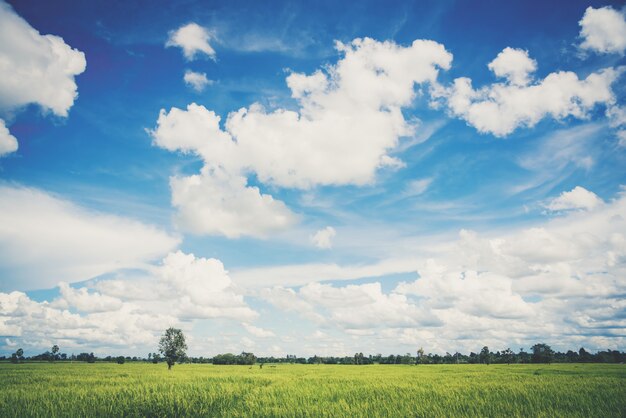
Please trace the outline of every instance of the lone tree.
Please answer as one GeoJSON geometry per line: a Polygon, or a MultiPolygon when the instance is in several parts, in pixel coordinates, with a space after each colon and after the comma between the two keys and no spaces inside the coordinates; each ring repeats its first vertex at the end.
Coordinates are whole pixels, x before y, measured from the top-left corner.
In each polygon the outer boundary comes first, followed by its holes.
{"type": "Polygon", "coordinates": [[[16,352],[12,354],[11,362],[13,363],[17,363],[21,362],[24,358],[23,356],[24,352],[22,348],[19,348],[16,352]]]}
{"type": "Polygon", "coordinates": [[[161,354],[163,354],[168,366],[168,370],[178,361],[182,360],[186,355],[187,346],[185,340],[182,330],[169,327],[159,341],[159,350],[161,354]]]}
{"type": "Polygon", "coordinates": [[[52,346],[51,351],[51,361],[53,361],[53,362],[57,359],[57,355],[59,351],[60,350],[58,344],[57,346],[56,344],[52,346]]]}

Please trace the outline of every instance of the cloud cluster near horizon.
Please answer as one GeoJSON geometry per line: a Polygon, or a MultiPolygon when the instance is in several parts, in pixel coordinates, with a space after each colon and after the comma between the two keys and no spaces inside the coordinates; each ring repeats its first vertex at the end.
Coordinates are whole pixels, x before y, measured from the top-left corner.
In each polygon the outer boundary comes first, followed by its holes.
{"type": "MultiPolygon", "coordinates": [[[[626,268],[626,221],[622,215],[626,210],[626,195],[621,194],[613,201],[589,205],[587,196],[596,196],[591,192],[578,187],[547,203],[548,207],[562,208],[563,202],[572,202],[579,209],[530,228],[513,230],[501,235],[487,237],[462,229],[457,240],[431,249],[429,256],[417,254],[411,263],[417,279],[400,283],[390,291],[383,291],[381,282],[340,285],[328,281],[339,277],[342,266],[329,275],[309,265],[293,266],[291,275],[314,274],[299,286],[278,283],[274,276],[257,271],[253,280],[259,290],[252,292],[239,279],[240,273],[232,280],[219,260],[199,258],[179,251],[168,254],[159,265],[139,275],[125,275],[88,282],[77,289],[60,282],[60,297],[49,302],[34,302],[21,292],[0,293],[0,322],[3,335],[34,341],[50,341],[44,330],[55,328],[55,336],[66,344],[116,346],[125,338],[131,344],[154,343],[158,328],[145,327],[145,320],[165,315],[161,322],[191,328],[188,322],[209,318],[225,318],[241,323],[240,330],[262,339],[277,333],[254,324],[258,314],[245,300],[263,299],[282,312],[292,312],[319,328],[358,338],[361,344],[371,344],[383,335],[409,345],[421,344],[439,352],[454,347],[469,349],[480,344],[501,347],[512,343],[524,345],[532,335],[550,334],[558,337],[561,345],[574,345],[592,342],[597,347],[617,347],[625,343],[618,330],[626,326],[619,313],[625,308],[618,298],[626,289],[622,278],[626,268]],[[577,329],[584,329],[589,336],[577,335],[577,329]],[[581,203],[575,196],[585,196],[581,203]]],[[[405,267],[401,263],[388,266],[388,272],[403,271],[405,267]]]]}

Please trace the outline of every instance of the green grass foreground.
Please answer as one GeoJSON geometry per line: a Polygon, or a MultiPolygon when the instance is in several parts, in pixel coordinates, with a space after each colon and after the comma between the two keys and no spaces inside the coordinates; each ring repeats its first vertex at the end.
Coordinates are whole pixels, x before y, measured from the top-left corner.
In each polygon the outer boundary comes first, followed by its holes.
{"type": "Polygon", "coordinates": [[[169,373],[165,364],[128,363],[123,365],[104,363],[89,364],[83,363],[64,364],[29,363],[17,365],[0,364],[0,415],[5,416],[236,416],[304,416],[353,417],[397,416],[408,417],[492,416],[597,417],[626,416],[626,366],[597,364],[508,365],[430,365],[408,366],[380,365],[358,366],[308,365],[248,366],[176,365],[169,373]]]}

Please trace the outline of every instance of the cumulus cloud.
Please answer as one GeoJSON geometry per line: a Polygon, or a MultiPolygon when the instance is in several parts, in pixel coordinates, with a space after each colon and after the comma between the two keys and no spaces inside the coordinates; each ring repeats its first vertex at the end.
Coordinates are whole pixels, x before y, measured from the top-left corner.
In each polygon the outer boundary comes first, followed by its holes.
{"type": "Polygon", "coordinates": [[[99,213],[81,207],[71,202],[37,189],[5,185],[0,187],[0,246],[0,263],[4,272],[0,281],[0,288],[25,289],[45,288],[56,285],[60,280],[69,281],[82,280],[121,268],[140,266],[165,254],[179,243],[179,239],[155,227],[127,218],[99,213]]]}
{"type": "Polygon", "coordinates": [[[258,187],[247,186],[247,179],[242,176],[230,176],[221,170],[217,169],[212,171],[205,168],[201,174],[185,177],[173,177],[170,181],[172,193],[172,205],[178,209],[176,217],[177,223],[183,230],[196,234],[220,234],[230,238],[237,238],[244,235],[258,237],[264,237],[273,232],[284,229],[296,223],[299,218],[283,202],[276,200],[270,195],[261,193],[258,187]]]}
{"type": "Polygon", "coordinates": [[[208,79],[205,73],[200,73],[189,70],[188,69],[185,73],[183,78],[186,84],[191,87],[197,92],[201,92],[209,85],[213,84],[213,81],[208,79]]]}
{"type": "Polygon", "coordinates": [[[47,302],[36,302],[20,291],[0,294],[0,319],[13,329],[4,335],[19,337],[25,346],[48,347],[53,343],[59,344],[65,348],[78,347],[92,348],[96,345],[104,345],[108,347],[122,347],[129,349],[155,345],[158,340],[158,333],[162,332],[163,324],[176,324],[176,319],[163,313],[141,313],[128,304],[118,310],[85,314],[73,313],[66,309],[58,308],[47,302]]]}
{"type": "Polygon", "coordinates": [[[428,326],[437,326],[442,324],[432,313],[422,310],[408,300],[404,295],[395,292],[384,293],[379,282],[360,285],[349,285],[342,287],[336,287],[328,284],[312,283],[301,288],[298,295],[306,301],[326,311],[325,316],[332,324],[350,329],[375,328],[380,326],[393,327],[428,326]]]}
{"type": "Polygon", "coordinates": [[[418,296],[422,308],[435,312],[444,324],[435,333],[419,329],[389,330],[391,334],[409,344],[414,343],[442,350],[454,346],[477,348],[481,342],[490,346],[506,347],[512,344],[526,345],[536,336],[552,336],[555,345],[563,347],[582,345],[600,348],[605,344],[618,348],[624,342],[623,333],[626,323],[621,317],[623,307],[620,298],[626,288],[621,278],[626,270],[626,224],[623,214],[626,198],[620,194],[615,200],[589,209],[585,212],[571,212],[564,216],[534,227],[486,238],[470,231],[462,231],[458,241],[445,249],[441,249],[437,258],[422,260],[418,269],[419,278],[415,281],[400,283],[394,291],[401,294],[418,296]]]}
{"type": "MultiPolygon", "coordinates": [[[[0,112],[13,111],[32,103],[59,116],[66,117],[77,96],[76,76],[84,72],[86,65],[84,54],[66,44],[62,38],[54,35],[42,35],[22,18],[6,3],[0,1],[0,112]]],[[[0,128],[0,155],[15,151],[17,147],[16,139],[7,132],[3,122],[0,128]]]]}
{"type": "Polygon", "coordinates": [[[169,33],[168,39],[165,45],[167,47],[180,47],[183,51],[185,58],[190,61],[194,59],[198,53],[204,54],[215,60],[216,53],[209,43],[211,36],[207,29],[195,23],[189,23],[169,33]]]}
{"type": "Polygon", "coordinates": [[[259,338],[266,338],[275,337],[275,333],[271,331],[246,323],[242,324],[246,331],[250,333],[252,335],[259,338]]]}
{"type": "Polygon", "coordinates": [[[49,347],[53,342],[59,344],[65,349],[72,347],[93,350],[99,347],[110,349],[121,348],[125,350],[155,346],[159,335],[168,326],[183,327],[187,334],[194,320],[213,318],[222,318],[244,321],[247,331],[260,338],[273,336],[271,332],[249,324],[258,314],[247,306],[240,291],[235,288],[223,265],[219,260],[197,257],[177,251],[166,256],[159,265],[149,268],[146,272],[147,277],[140,279],[122,276],[115,279],[106,279],[84,283],[79,287],[73,287],[63,282],[59,283],[60,296],[54,300],[39,302],[32,300],[23,292],[0,293],[0,334],[11,337],[19,337],[21,344],[32,347],[49,347]]]}
{"type": "Polygon", "coordinates": [[[349,330],[371,329],[381,327],[439,326],[440,322],[434,315],[421,309],[401,294],[394,292],[388,294],[383,292],[380,282],[374,282],[361,285],[334,286],[329,284],[311,283],[301,288],[297,291],[280,287],[269,288],[260,293],[261,297],[281,309],[296,312],[304,317],[317,323],[349,330]]]}
{"type": "Polygon", "coordinates": [[[18,149],[18,144],[17,140],[9,131],[5,124],[5,121],[2,119],[0,119],[0,157],[7,154],[14,152],[18,149]]]}
{"type": "MultiPolygon", "coordinates": [[[[253,173],[261,183],[281,187],[304,189],[318,185],[364,185],[372,182],[378,170],[385,167],[398,168],[404,164],[389,154],[398,143],[400,137],[414,135],[415,126],[404,118],[401,109],[410,105],[416,95],[415,84],[435,82],[439,68],[448,69],[452,58],[442,45],[432,41],[418,40],[406,48],[391,42],[379,42],[365,37],[346,44],[338,43],[337,48],[344,56],[335,64],[310,74],[292,73],[287,78],[287,83],[298,106],[297,110],[277,109],[270,111],[258,104],[230,113],[222,129],[219,116],[202,106],[191,104],[186,110],[173,108],[168,112],[162,110],[152,134],[155,144],[172,151],[192,152],[202,157],[205,163],[204,176],[210,176],[212,172],[230,176],[240,185],[239,177],[253,173]]],[[[205,197],[205,203],[214,207],[221,198],[218,194],[205,197]]],[[[278,216],[282,217],[285,213],[281,205],[278,216]]],[[[179,210],[187,204],[181,200],[179,210]]],[[[234,212],[238,217],[243,212],[234,212]]],[[[207,230],[200,225],[199,230],[207,230]]]]}
{"type": "Polygon", "coordinates": [[[332,241],[336,234],[335,228],[328,226],[327,227],[317,231],[311,238],[312,241],[317,248],[324,249],[328,249],[332,248],[332,241]]]}
{"type": "Polygon", "coordinates": [[[584,188],[579,186],[577,186],[570,191],[563,192],[560,196],[554,199],[545,206],[552,211],[558,211],[579,209],[588,210],[592,210],[604,203],[595,193],[591,192],[584,188]]]}
{"type": "MultiPolygon", "coordinates": [[[[429,257],[421,256],[410,264],[392,263],[357,268],[313,269],[311,278],[294,287],[266,286],[254,293],[252,284],[232,279],[219,260],[198,257],[180,252],[171,253],[142,277],[117,277],[86,284],[87,290],[61,285],[61,297],[50,303],[33,301],[21,292],[0,293],[0,332],[21,345],[47,347],[53,340],[65,347],[120,346],[154,344],[166,323],[191,329],[196,321],[205,318],[224,318],[239,322],[251,337],[259,339],[275,337],[311,355],[323,352],[336,355],[357,345],[365,351],[397,352],[400,347],[412,348],[422,346],[428,351],[476,350],[486,344],[495,349],[509,347],[527,347],[541,337],[557,348],[584,346],[588,349],[618,347],[626,342],[622,335],[626,325],[623,315],[626,304],[620,300],[626,289],[623,278],[626,270],[626,195],[618,194],[615,198],[581,212],[572,211],[525,228],[491,234],[462,230],[456,241],[429,245],[429,257]],[[252,324],[257,313],[248,306],[242,294],[254,294],[284,312],[292,312],[324,330],[321,341],[306,339],[310,331],[291,331],[287,336],[252,324]],[[409,266],[416,276],[386,291],[381,281],[343,285],[318,282],[343,274],[345,278],[365,278],[374,274],[406,271],[409,266]]],[[[248,339],[247,343],[261,351],[268,349],[266,343],[248,339]]],[[[242,336],[235,336],[228,346],[238,349],[242,336]]],[[[298,272],[293,268],[285,274],[292,276],[298,272]]],[[[218,339],[226,347],[227,337],[218,339]]]]}
{"type": "Polygon", "coordinates": [[[230,278],[221,261],[214,259],[198,258],[191,254],[186,254],[178,251],[168,255],[163,261],[161,266],[156,273],[163,287],[160,291],[163,299],[178,300],[173,304],[174,312],[180,317],[189,319],[222,317],[246,320],[255,318],[258,314],[247,306],[242,295],[235,291],[230,278]]]}
{"type": "MultiPolygon", "coordinates": [[[[462,229],[457,240],[429,246],[428,256],[421,256],[406,265],[396,262],[388,265],[385,274],[404,272],[406,267],[412,265],[417,279],[401,282],[391,291],[383,291],[380,282],[342,286],[320,282],[342,278],[371,277],[366,267],[359,271],[349,267],[324,268],[320,266],[302,265],[301,272],[294,266],[284,270],[274,269],[265,276],[259,270],[254,273],[255,280],[268,283],[282,276],[295,288],[279,286],[265,288],[259,292],[260,297],[282,310],[296,313],[317,325],[357,339],[364,348],[371,344],[378,351],[386,338],[392,338],[396,344],[424,346],[427,350],[444,351],[452,349],[475,350],[486,344],[491,347],[526,346],[537,338],[552,336],[554,346],[619,347],[626,340],[621,336],[626,325],[620,314],[626,306],[620,300],[626,285],[621,278],[626,271],[626,196],[620,193],[612,200],[604,202],[592,199],[590,191],[581,194],[569,192],[562,193],[569,206],[586,209],[582,211],[567,211],[560,217],[547,219],[530,227],[492,234],[482,234],[462,229]],[[306,270],[312,273],[306,278],[298,282],[293,279],[306,270]]],[[[247,276],[237,273],[234,281],[247,276]]],[[[252,277],[241,282],[252,283],[252,277]]]]}
{"type": "Polygon", "coordinates": [[[623,13],[608,6],[596,9],[590,6],[586,9],[585,13],[579,23],[581,27],[580,36],[583,40],[580,46],[582,49],[591,50],[600,53],[616,53],[623,54],[626,49],[626,22],[623,13]]]}
{"type": "Polygon", "coordinates": [[[452,309],[478,317],[505,318],[523,318],[531,315],[533,311],[530,304],[526,303],[521,296],[512,290],[512,282],[508,277],[490,272],[479,272],[471,270],[463,271],[452,271],[443,265],[438,265],[434,260],[427,260],[419,270],[420,279],[410,284],[402,283],[395,290],[402,294],[413,294],[428,299],[428,306],[435,309],[452,309]]]}
{"type": "Polygon", "coordinates": [[[62,306],[73,307],[82,312],[103,312],[119,310],[122,306],[122,301],[116,298],[98,293],[89,293],[87,288],[73,288],[68,284],[64,282],[60,282],[58,286],[60,291],[61,296],[59,300],[55,301],[57,305],[62,306]]]}
{"type": "Polygon", "coordinates": [[[185,110],[174,108],[169,112],[161,111],[156,129],[152,132],[155,144],[169,149],[195,153],[202,156],[208,166],[220,166],[230,173],[254,172],[261,182],[284,187],[306,188],[317,185],[367,184],[373,181],[376,170],[390,162],[387,154],[397,143],[399,136],[413,134],[413,127],[402,115],[401,108],[409,105],[415,96],[414,84],[435,81],[439,68],[448,68],[452,57],[441,45],[431,41],[415,41],[410,47],[402,47],[390,42],[379,42],[367,39],[358,39],[347,45],[338,44],[338,48],[345,56],[324,72],[320,70],[311,75],[292,73],[287,78],[287,83],[300,107],[298,111],[283,109],[268,111],[258,104],[229,113],[224,130],[219,127],[220,118],[202,106],[192,104],[185,110]]]}
{"type": "Polygon", "coordinates": [[[533,127],[546,116],[559,120],[569,117],[584,119],[596,105],[612,106],[616,101],[611,86],[623,72],[623,68],[608,68],[589,74],[585,79],[579,79],[575,72],[561,71],[548,74],[544,79],[531,83],[531,76],[536,67],[535,61],[529,58],[526,51],[505,48],[488,66],[496,76],[505,78],[504,82],[499,82],[476,89],[472,86],[472,80],[465,77],[455,79],[452,85],[447,87],[436,86],[431,91],[435,106],[445,104],[452,115],[459,117],[482,133],[488,133],[502,137],[510,134],[519,127],[533,127]]]}
{"type": "Polygon", "coordinates": [[[530,75],[536,71],[537,67],[537,62],[529,57],[528,51],[508,47],[501,51],[492,62],[488,64],[488,68],[498,77],[504,78],[514,85],[524,86],[528,84],[530,80],[530,75]]]}

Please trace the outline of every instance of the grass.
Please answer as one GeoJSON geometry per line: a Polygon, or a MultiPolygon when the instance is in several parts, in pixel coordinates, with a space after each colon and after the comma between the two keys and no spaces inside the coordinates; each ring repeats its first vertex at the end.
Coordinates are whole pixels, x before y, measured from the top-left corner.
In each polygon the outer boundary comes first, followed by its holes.
{"type": "Polygon", "coordinates": [[[241,417],[245,416],[352,417],[358,416],[377,417],[390,416],[439,417],[462,416],[499,417],[626,417],[626,366],[597,364],[509,365],[465,365],[403,366],[381,365],[357,366],[301,365],[253,366],[176,365],[169,373],[165,364],[128,363],[123,365],[103,363],[90,364],[80,363],[66,364],[27,363],[18,365],[0,364],[0,416],[30,416],[53,417],[76,416],[218,416],[241,417]]]}

